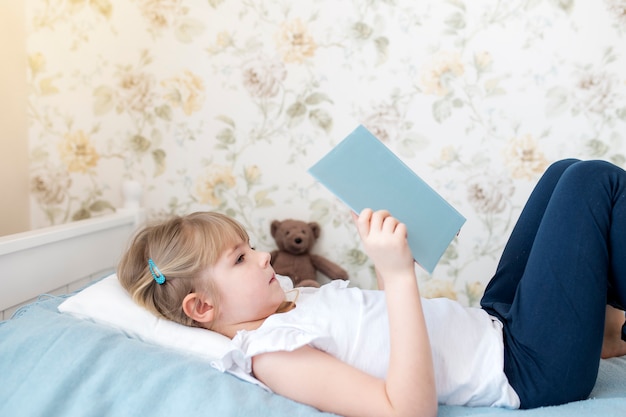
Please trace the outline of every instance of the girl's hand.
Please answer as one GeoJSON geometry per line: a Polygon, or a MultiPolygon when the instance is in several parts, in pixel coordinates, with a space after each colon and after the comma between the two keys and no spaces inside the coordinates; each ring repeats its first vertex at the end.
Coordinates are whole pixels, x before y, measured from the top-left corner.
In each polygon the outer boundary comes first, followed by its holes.
{"type": "Polygon", "coordinates": [[[407,233],[406,226],[393,217],[387,210],[381,210],[375,212],[367,208],[362,211],[358,216],[353,213],[359,235],[363,242],[367,254],[372,259],[379,274],[385,279],[414,270],[414,263],[407,240],[407,233]]]}

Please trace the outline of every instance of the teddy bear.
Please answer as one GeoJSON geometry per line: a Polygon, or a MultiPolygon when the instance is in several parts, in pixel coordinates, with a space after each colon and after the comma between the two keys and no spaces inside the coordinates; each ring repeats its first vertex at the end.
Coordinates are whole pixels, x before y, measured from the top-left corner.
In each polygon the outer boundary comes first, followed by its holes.
{"type": "Polygon", "coordinates": [[[271,224],[271,234],[279,248],[271,252],[271,264],[277,274],[290,277],[295,287],[310,286],[319,287],[320,285],[316,278],[317,270],[331,279],[340,279],[344,280],[348,278],[348,273],[341,267],[322,256],[309,253],[320,234],[320,225],[315,222],[307,222],[291,219],[280,221],[275,219],[271,224]]]}

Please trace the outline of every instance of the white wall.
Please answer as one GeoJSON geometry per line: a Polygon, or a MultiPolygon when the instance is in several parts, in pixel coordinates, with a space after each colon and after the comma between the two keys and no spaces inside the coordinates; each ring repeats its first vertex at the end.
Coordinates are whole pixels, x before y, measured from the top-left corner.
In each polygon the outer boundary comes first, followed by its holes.
{"type": "Polygon", "coordinates": [[[20,1],[2,1],[0,5],[0,71],[0,191],[2,198],[0,205],[0,236],[30,229],[30,221],[28,183],[28,149],[26,119],[26,57],[24,15],[24,4],[20,1]]]}

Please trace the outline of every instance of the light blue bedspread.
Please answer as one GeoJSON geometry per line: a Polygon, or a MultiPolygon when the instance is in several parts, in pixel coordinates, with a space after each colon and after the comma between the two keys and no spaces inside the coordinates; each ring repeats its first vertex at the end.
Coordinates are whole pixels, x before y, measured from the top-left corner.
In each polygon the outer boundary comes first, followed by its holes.
{"type": "MultiPolygon", "coordinates": [[[[55,297],[41,300],[24,308],[11,320],[0,323],[0,416],[61,416],[65,417],[84,416],[221,416],[302,416],[321,417],[330,415],[265,391],[253,385],[217,371],[200,359],[132,339],[114,329],[59,313],[56,308],[64,299],[55,297]]],[[[565,405],[532,410],[511,410],[441,406],[439,417],[473,416],[478,417],[517,417],[626,416],[626,358],[615,358],[602,363],[599,377],[591,399],[565,405]]]]}

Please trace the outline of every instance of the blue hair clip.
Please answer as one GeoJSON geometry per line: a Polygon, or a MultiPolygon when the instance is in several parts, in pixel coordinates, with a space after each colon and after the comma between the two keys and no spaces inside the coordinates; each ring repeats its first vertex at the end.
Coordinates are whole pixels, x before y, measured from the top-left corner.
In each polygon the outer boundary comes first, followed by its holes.
{"type": "Polygon", "coordinates": [[[160,285],[164,284],[166,279],[159,269],[155,264],[151,258],[149,258],[148,263],[149,269],[155,281],[160,285]]]}

